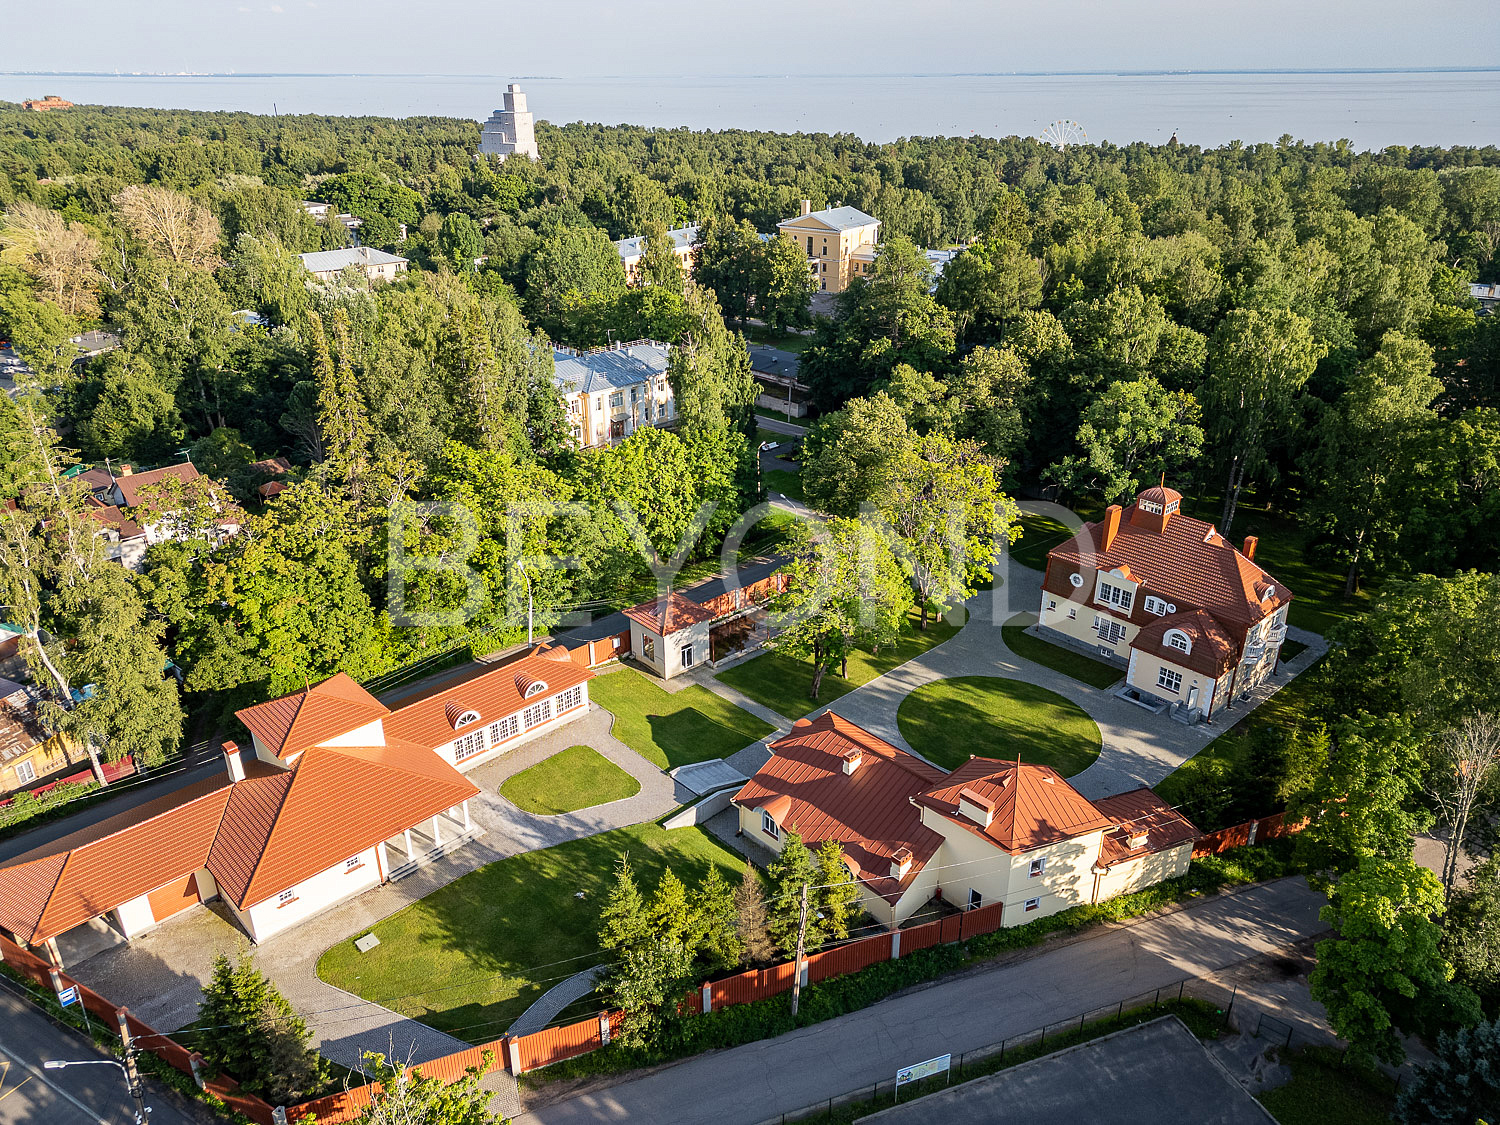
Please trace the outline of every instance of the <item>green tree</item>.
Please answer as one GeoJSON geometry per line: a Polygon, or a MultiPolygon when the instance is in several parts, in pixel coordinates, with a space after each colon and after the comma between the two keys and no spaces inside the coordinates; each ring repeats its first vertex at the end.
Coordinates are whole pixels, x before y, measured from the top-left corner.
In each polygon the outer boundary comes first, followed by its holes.
{"type": "Polygon", "coordinates": [[[782,846],[778,856],[766,867],[769,887],[767,930],[772,940],[785,956],[790,957],[795,953],[800,922],[803,887],[809,887],[809,905],[805,945],[809,952],[821,945],[815,911],[817,901],[815,888],[820,881],[813,853],[807,848],[796,828],[788,825],[782,828],[782,846]]]}
{"type": "Polygon", "coordinates": [[[777,237],[759,244],[753,292],[754,311],[771,330],[783,332],[811,326],[810,301],[818,285],[808,268],[806,256],[789,240],[777,237]]]}
{"type": "Polygon", "coordinates": [[[929,608],[935,606],[942,610],[970,598],[981,583],[988,581],[1001,533],[1014,537],[1019,534],[1019,508],[1000,488],[996,465],[970,441],[955,443],[937,434],[908,442],[893,464],[883,496],[882,513],[900,542],[900,560],[909,573],[921,612],[921,628],[926,630],[929,608]]]}
{"type": "Polygon", "coordinates": [[[1337,937],[1317,943],[1317,965],[1308,979],[1312,996],[1325,1006],[1332,1028],[1350,1043],[1351,1059],[1399,1064],[1405,1056],[1401,1034],[1433,1034],[1443,1027],[1471,1023],[1479,1018],[1478,1002],[1469,990],[1452,982],[1453,969],[1440,953],[1441,930],[1432,917],[1442,912],[1442,889],[1437,877],[1405,856],[1394,858],[1367,855],[1340,878],[1320,916],[1337,931],[1337,937]]]}
{"type": "Polygon", "coordinates": [[[509,1119],[497,1119],[487,1107],[494,1094],[481,1088],[481,1079],[494,1065],[492,1053],[485,1051],[479,1065],[466,1069],[462,1077],[451,1083],[423,1076],[419,1066],[406,1068],[388,1063],[384,1055],[368,1051],[364,1056],[364,1070],[369,1082],[378,1090],[356,1120],[356,1125],[508,1125],[509,1119]]]}
{"type": "Polygon", "coordinates": [[[775,954],[776,946],[769,933],[769,920],[760,877],[748,859],[740,881],[734,892],[734,917],[735,933],[741,948],[739,964],[743,966],[766,962],[775,954]]]}
{"type": "Polygon", "coordinates": [[[837,316],[821,323],[813,343],[803,352],[799,376],[813,388],[813,396],[820,409],[832,410],[854,397],[868,394],[877,382],[886,379],[898,364],[906,363],[918,370],[935,370],[955,348],[954,314],[930,295],[931,268],[923,253],[907,239],[898,236],[881,244],[870,277],[856,280],[837,297],[837,316]]]}
{"type": "Polygon", "coordinates": [[[936,299],[954,311],[958,338],[962,340],[996,340],[1002,335],[1005,322],[1024,309],[1036,306],[1041,300],[1045,272],[1042,262],[1032,257],[1023,245],[1005,238],[987,238],[972,244],[945,265],[935,293],[936,299]]]}
{"type": "Polygon", "coordinates": [[[1326,883],[1357,867],[1366,858],[1394,859],[1410,855],[1417,835],[1432,819],[1418,804],[1425,768],[1420,745],[1408,725],[1393,717],[1378,720],[1362,715],[1341,720],[1332,727],[1329,756],[1311,791],[1299,803],[1298,810],[1311,816],[1312,824],[1297,838],[1297,853],[1315,885],[1326,883]]]}
{"type": "Polygon", "coordinates": [[[694,911],[689,901],[687,888],[669,867],[663,874],[653,895],[647,915],[650,931],[654,936],[671,944],[683,946],[689,956],[696,955],[697,950],[693,940],[697,936],[694,911]]]}
{"type": "Polygon", "coordinates": [[[228,193],[220,204],[225,242],[236,247],[242,237],[264,242],[274,241],[293,253],[311,252],[320,248],[320,238],[316,221],[295,196],[270,185],[246,185],[228,193]]]}
{"type": "Polygon", "coordinates": [[[992,348],[980,346],[966,355],[951,383],[951,398],[959,410],[954,430],[956,436],[976,440],[992,457],[1010,460],[1020,454],[1025,434],[1023,410],[1033,384],[1033,376],[1026,363],[1010,348],[992,348]]]}
{"type": "Polygon", "coordinates": [[[444,261],[458,273],[472,273],[475,269],[475,261],[483,251],[483,236],[480,226],[468,215],[457,211],[444,216],[437,237],[437,248],[444,261]]]}
{"type": "Polygon", "coordinates": [[[1167,477],[1182,481],[1200,455],[1203,441],[1202,412],[1194,396],[1185,391],[1168,391],[1156,378],[1146,377],[1112,383],[1085,410],[1076,440],[1084,455],[1065,457],[1044,474],[1077,495],[1096,495],[1108,504],[1125,501],[1139,492],[1145,482],[1167,477]]]}
{"type": "Polygon", "coordinates": [[[832,519],[813,537],[798,546],[786,568],[787,590],[771,602],[777,632],[770,645],[776,650],[811,661],[814,670],[809,696],[816,701],[826,671],[837,664],[846,671],[848,655],[857,647],[879,648],[896,642],[911,604],[911,588],[884,535],[868,523],[850,519],[832,519]]]}
{"type": "Polygon", "coordinates": [[[1235,309],[1228,314],[1213,338],[1203,402],[1219,461],[1226,473],[1225,500],[1219,528],[1227,535],[1232,525],[1241,492],[1249,478],[1272,469],[1267,456],[1269,438],[1290,425],[1295,398],[1324,352],[1314,340],[1308,320],[1286,310],[1235,309]]]}
{"type": "Polygon", "coordinates": [[[1425,433],[1438,420],[1431,406],[1443,387],[1432,374],[1432,351],[1426,344],[1393,331],[1384,336],[1380,349],[1359,371],[1349,387],[1319,423],[1303,467],[1310,486],[1302,510],[1303,519],[1333,543],[1337,556],[1346,563],[1345,596],[1357,591],[1362,564],[1380,565],[1399,552],[1410,507],[1425,501],[1420,460],[1428,444],[1425,433]]]}
{"type": "Polygon", "coordinates": [[[909,444],[909,426],[900,408],[888,394],[879,391],[871,397],[851,400],[844,408],[819,420],[809,430],[803,444],[802,484],[808,502],[818,510],[833,515],[851,517],[857,514],[862,503],[884,506],[893,467],[909,444]]]}
{"type": "Polygon", "coordinates": [[[246,955],[233,962],[222,953],[215,960],[210,981],[205,985],[199,1011],[199,1048],[206,1061],[217,1070],[235,1077],[247,1091],[260,1094],[273,1104],[290,1105],[320,1095],[330,1080],[326,1065],[310,1045],[311,1032],[292,1006],[246,955]]]}
{"type": "Polygon", "coordinates": [[[682,266],[675,252],[675,245],[664,222],[654,218],[643,225],[641,232],[644,245],[641,258],[637,264],[638,278],[641,285],[662,288],[680,294],[684,291],[684,279],[682,266]]]}
{"type": "Polygon", "coordinates": [[[1500,1000],[1500,856],[1493,855],[1471,868],[1466,875],[1464,883],[1451,894],[1443,921],[1443,952],[1455,967],[1456,979],[1476,992],[1483,1000],[1487,1010],[1494,1011],[1500,1000]]]}
{"type": "Polygon", "coordinates": [[[1491,1020],[1439,1036],[1432,1062],[1418,1069],[1414,1080],[1403,1085],[1394,1116],[1399,1125],[1474,1125],[1500,1117],[1500,1020],[1491,1020]]]}
{"type": "Polygon", "coordinates": [[[649,934],[651,925],[646,905],[635,879],[627,854],[622,853],[617,864],[615,880],[601,916],[600,947],[609,952],[619,954],[642,941],[649,934]]]}
{"type": "Polygon", "coordinates": [[[860,893],[853,874],[845,861],[842,848],[836,841],[826,840],[818,848],[816,854],[816,877],[819,885],[815,899],[820,945],[829,941],[842,941],[848,939],[850,923],[860,914],[860,893]]]}
{"type": "Polygon", "coordinates": [[[694,939],[691,943],[711,971],[735,968],[740,963],[745,947],[737,928],[736,888],[727,881],[717,866],[712,866],[694,895],[694,939]]]}
{"type": "Polygon", "coordinates": [[[558,327],[568,295],[583,296],[618,293],[625,288],[625,275],[617,250],[606,234],[597,228],[564,226],[555,229],[544,237],[532,255],[525,272],[527,302],[532,313],[542,325],[550,330],[558,327]]]}
{"type": "Polygon", "coordinates": [[[322,320],[317,314],[310,314],[314,351],[314,374],[317,384],[317,413],[320,441],[330,479],[358,506],[363,499],[371,466],[371,431],[364,399],[353,373],[348,318],[343,309],[335,309],[332,322],[336,359],[324,334],[322,320]]]}
{"type": "MultiPolygon", "coordinates": [[[[748,318],[760,284],[758,273],[761,267],[761,241],[753,225],[743,221],[737,223],[722,217],[715,217],[701,225],[695,251],[694,280],[714,293],[724,316],[742,322],[748,318]]],[[[808,275],[805,257],[798,253],[800,274],[808,275]]]]}

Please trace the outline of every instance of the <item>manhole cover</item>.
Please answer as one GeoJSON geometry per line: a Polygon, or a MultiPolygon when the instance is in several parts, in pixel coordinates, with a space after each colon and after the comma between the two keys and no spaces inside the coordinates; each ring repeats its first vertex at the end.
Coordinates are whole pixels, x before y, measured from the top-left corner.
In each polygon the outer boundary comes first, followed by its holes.
{"type": "Polygon", "coordinates": [[[355,940],[354,945],[359,952],[364,953],[369,951],[380,944],[378,937],[372,933],[369,933],[355,940]]]}

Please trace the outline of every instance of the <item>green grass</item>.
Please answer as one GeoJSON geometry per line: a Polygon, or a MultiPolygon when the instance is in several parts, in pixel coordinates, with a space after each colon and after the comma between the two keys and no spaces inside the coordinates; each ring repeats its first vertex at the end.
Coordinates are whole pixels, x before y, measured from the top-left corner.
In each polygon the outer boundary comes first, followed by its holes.
{"type": "Polygon", "coordinates": [[[1011,549],[1011,556],[1022,565],[1040,571],[1045,570],[1048,552],[1072,536],[1073,532],[1061,523],[1049,517],[1037,515],[1026,515],[1021,518],[1022,536],[1011,549]]]}
{"type": "Polygon", "coordinates": [[[720,673],[716,678],[761,704],[790,719],[799,718],[927,651],[952,637],[960,627],[940,618],[931,620],[925,633],[918,628],[919,615],[913,612],[896,645],[884,648],[878,656],[862,651],[849,656],[847,678],[829,670],[822,680],[818,700],[810,698],[813,670],[811,662],[776,652],[765,653],[720,673]]]}
{"type": "Polygon", "coordinates": [[[591,747],[576,744],[508,778],[500,787],[500,795],[524,811],[540,815],[557,815],[629,798],[640,792],[640,782],[591,747]]]}
{"type": "Polygon", "coordinates": [[[1281,1054],[1281,1059],[1292,1070],[1292,1080],[1287,1084],[1262,1094],[1259,1100],[1282,1125],[1389,1125],[1395,1101],[1392,1080],[1379,1073],[1360,1070],[1342,1065],[1338,1053],[1326,1047],[1281,1054]]]}
{"type": "Polygon", "coordinates": [[[785,333],[777,332],[768,328],[759,328],[751,326],[746,328],[743,333],[750,342],[766,345],[785,351],[800,355],[814,340],[813,334],[785,333]]]}
{"type": "Polygon", "coordinates": [[[773,727],[698,684],[670,694],[640,672],[628,668],[595,678],[590,687],[590,698],[615,716],[612,732],[621,741],[662,769],[730,755],[772,732],[773,727]]]}
{"type": "Polygon", "coordinates": [[[1083,770],[1099,756],[1102,738],[1096,725],[1080,707],[1056,693],[1023,681],[983,676],[943,679],[917,688],[902,701],[897,714],[900,733],[915,750],[942,768],[954,769],[973,755],[1013,760],[1019,755],[1026,762],[1051,766],[1066,778],[1083,770]]]}
{"type": "Polygon", "coordinates": [[[1059,672],[1073,679],[1100,689],[1108,688],[1121,679],[1124,674],[1120,669],[1027,633],[1025,622],[1031,615],[1019,615],[1001,629],[1005,645],[1017,656],[1059,672]]]}
{"type": "Polygon", "coordinates": [[[800,474],[785,470],[764,470],[761,475],[763,486],[767,493],[777,492],[799,502],[805,502],[800,474]]]}
{"type": "Polygon", "coordinates": [[[322,980],[475,1044],[495,1038],[543,992],[566,977],[603,961],[598,949],[599,912],[605,903],[620,854],[627,853],[642,889],[653,888],[668,866],[692,888],[715,864],[728,879],[737,879],[745,863],[699,827],[666,831],[653,823],[617,830],[506,858],[478,869],[322,953],[317,970],[322,980]],[[374,931],[381,943],[365,955],[355,950],[352,938],[374,931]]]}

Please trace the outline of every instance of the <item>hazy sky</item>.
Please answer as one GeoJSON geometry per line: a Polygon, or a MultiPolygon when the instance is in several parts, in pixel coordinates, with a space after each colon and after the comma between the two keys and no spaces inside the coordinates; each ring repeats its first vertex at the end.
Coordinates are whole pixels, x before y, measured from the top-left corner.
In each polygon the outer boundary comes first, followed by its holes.
{"type": "Polygon", "coordinates": [[[1500,66],[1500,35],[1474,0],[972,0],[494,0],[405,0],[71,0],[66,4],[17,2],[5,5],[0,69],[66,71],[215,71],[549,75],[555,76],[934,73],[1034,70],[1500,66]]]}

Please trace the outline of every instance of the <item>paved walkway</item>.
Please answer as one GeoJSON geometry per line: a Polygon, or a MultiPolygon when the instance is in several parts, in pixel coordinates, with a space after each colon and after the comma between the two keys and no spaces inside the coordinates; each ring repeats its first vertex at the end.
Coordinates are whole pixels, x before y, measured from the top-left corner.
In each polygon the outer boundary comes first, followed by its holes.
{"type": "Polygon", "coordinates": [[[544,1029],[570,1004],[589,995],[594,990],[598,977],[608,966],[598,965],[577,973],[550,989],[540,997],[510,1025],[506,1033],[510,1036],[524,1036],[544,1029]]]}
{"type": "MultiPolygon", "coordinates": [[[[1282,671],[1255,690],[1249,703],[1234,703],[1223,717],[1189,727],[1115,697],[1110,689],[1101,690],[1015,655],[1005,644],[999,626],[1019,612],[1034,616],[1040,602],[1042,574],[1008,558],[1002,582],[968,600],[969,621],[952,639],[816,711],[810,717],[831,710],[901,748],[912,749],[900,735],[896,712],[907,695],[922,685],[948,677],[984,675],[1018,679],[1047,688],[1078,704],[1099,726],[1103,743],[1099,759],[1069,781],[1087,797],[1100,797],[1159,782],[1321,656],[1327,647],[1319,635],[1293,629],[1288,635],[1310,647],[1283,667],[1282,671]]],[[[700,681],[716,692],[748,708],[739,693],[708,676],[700,681]]],[[[787,720],[777,715],[779,728],[786,729],[787,720]]]]}
{"type": "Polygon", "coordinates": [[[697,1057],[634,1080],[528,1112],[515,1125],[562,1125],[616,1121],[689,1122],[711,1121],[718,1125],[752,1125],[879,1081],[889,1081],[900,1066],[944,1054],[974,1050],[1052,1022],[1174,984],[1188,976],[1206,977],[1324,930],[1317,911],[1326,900],[1298,877],[1215,896],[1187,908],[1135,924],[1106,928],[1028,959],[963,974],[886,1000],[864,1010],[767,1040],[697,1057]]]}

